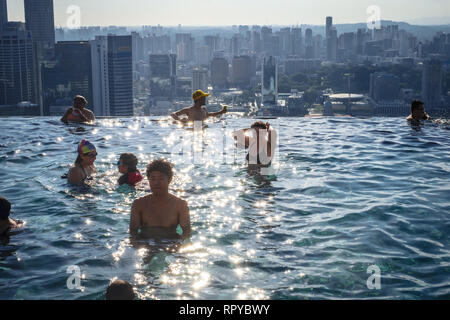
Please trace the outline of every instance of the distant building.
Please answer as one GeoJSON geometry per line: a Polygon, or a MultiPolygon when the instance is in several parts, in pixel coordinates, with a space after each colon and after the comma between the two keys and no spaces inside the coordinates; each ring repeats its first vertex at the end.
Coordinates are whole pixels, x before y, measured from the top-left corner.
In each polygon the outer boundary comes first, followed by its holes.
{"type": "Polygon", "coordinates": [[[385,73],[381,73],[377,72],[370,75],[370,96],[376,101],[393,101],[399,99],[400,89],[400,79],[396,76],[391,74],[385,73]]]}
{"type": "Polygon", "coordinates": [[[55,34],[54,17],[53,0],[24,0],[24,5],[26,28],[32,33],[33,41],[37,43],[40,51],[39,54],[41,59],[47,59],[52,58],[53,51],[55,43],[55,34]]]}
{"type": "Polygon", "coordinates": [[[87,108],[93,110],[94,101],[93,101],[92,78],[91,49],[91,44],[86,41],[65,41],[63,42],[58,42],[55,47],[55,60],[42,66],[42,79],[43,93],[44,115],[50,115],[50,108],[54,106],[69,107],[73,105],[73,98],[77,95],[82,95],[88,100],[87,108]]]}
{"type": "Polygon", "coordinates": [[[172,99],[176,94],[177,56],[173,54],[150,54],[150,87],[151,95],[152,99],[172,99]]]}
{"type": "Polygon", "coordinates": [[[3,29],[4,25],[8,22],[7,9],[7,1],[5,0],[0,0],[0,31],[3,29]]]}
{"type": "Polygon", "coordinates": [[[194,38],[192,37],[190,33],[177,33],[175,36],[175,43],[177,50],[178,60],[181,62],[190,62],[193,60],[194,56],[195,49],[194,48],[194,38]]]}
{"type": "Polygon", "coordinates": [[[94,104],[94,111],[97,115],[104,116],[130,116],[134,115],[133,99],[133,81],[132,58],[132,36],[120,36],[110,35],[106,37],[102,36],[98,37],[91,43],[92,65],[93,96],[94,104]]]}
{"type": "Polygon", "coordinates": [[[440,60],[436,59],[429,59],[424,62],[423,66],[422,77],[422,97],[425,103],[425,106],[431,108],[436,107],[440,107],[442,88],[442,64],[440,60]]]}
{"type": "Polygon", "coordinates": [[[329,31],[329,35],[327,38],[327,60],[330,61],[336,61],[337,58],[338,46],[337,30],[335,28],[331,28],[329,31]]]}
{"type": "Polygon", "coordinates": [[[232,63],[232,82],[234,86],[241,87],[247,87],[250,85],[251,75],[252,75],[251,58],[248,56],[239,56],[233,58],[232,63]]]}
{"type": "Polygon", "coordinates": [[[205,69],[197,68],[192,70],[192,92],[196,91],[197,90],[201,90],[204,92],[208,92],[208,71],[205,69]]]}
{"type": "Polygon", "coordinates": [[[278,78],[277,65],[275,58],[271,56],[264,58],[262,68],[262,104],[276,104],[278,96],[278,89],[277,82],[278,78]]]}
{"type": "Polygon", "coordinates": [[[210,66],[211,74],[211,83],[214,88],[224,89],[228,86],[228,82],[229,66],[228,61],[224,58],[215,57],[211,62],[211,68],[210,66]]]}
{"type": "Polygon", "coordinates": [[[33,46],[33,41],[31,32],[25,28],[25,24],[18,22],[8,22],[0,33],[0,105],[15,105],[23,101],[28,101],[32,103],[39,103],[37,71],[37,60],[33,46]]]}
{"type": "Polygon", "coordinates": [[[332,22],[333,18],[331,16],[327,16],[329,17],[326,17],[326,32],[325,36],[327,40],[330,36],[330,32],[333,25],[333,20],[332,22]]]}

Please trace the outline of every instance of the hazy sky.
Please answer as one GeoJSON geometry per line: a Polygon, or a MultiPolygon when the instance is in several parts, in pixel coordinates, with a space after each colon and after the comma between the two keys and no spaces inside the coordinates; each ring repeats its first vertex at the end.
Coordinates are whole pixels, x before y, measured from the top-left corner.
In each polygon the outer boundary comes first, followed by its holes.
{"type": "MultiPolygon", "coordinates": [[[[325,16],[332,15],[335,23],[366,22],[369,16],[366,9],[372,5],[376,5],[380,8],[381,20],[408,21],[425,18],[450,17],[450,0],[54,0],[55,25],[65,27],[70,16],[67,12],[70,5],[77,5],[80,9],[81,26],[98,25],[126,25],[130,26],[145,25],[155,25],[172,26],[180,24],[185,26],[192,25],[198,26],[217,25],[251,25],[255,24],[268,25],[324,24],[325,16]]],[[[7,0],[8,6],[9,20],[15,21],[24,20],[23,5],[23,0],[7,0]]],[[[450,23],[450,18],[444,20],[450,23]]]]}

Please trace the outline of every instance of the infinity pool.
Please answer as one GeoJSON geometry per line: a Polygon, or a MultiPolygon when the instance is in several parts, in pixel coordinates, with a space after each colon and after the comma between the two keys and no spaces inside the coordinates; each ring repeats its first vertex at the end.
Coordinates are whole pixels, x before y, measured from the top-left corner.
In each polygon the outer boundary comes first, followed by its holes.
{"type": "Polygon", "coordinates": [[[249,126],[255,120],[228,116],[198,133],[152,118],[99,119],[95,126],[64,126],[55,118],[0,118],[0,193],[13,203],[12,217],[26,221],[24,230],[0,242],[0,299],[102,299],[111,279],[118,278],[132,282],[141,299],[421,299],[450,299],[450,130],[441,124],[412,128],[401,118],[284,118],[268,120],[279,133],[279,145],[271,176],[257,176],[247,172],[242,151],[236,153],[228,137],[229,131],[249,126]],[[135,189],[117,185],[118,174],[116,165],[119,153],[132,152],[138,156],[141,172],[151,159],[162,157],[173,160],[176,171],[170,191],[187,200],[190,208],[193,233],[190,241],[156,240],[132,242],[127,234],[131,202],[150,191],[147,180],[135,189]],[[76,158],[76,142],[86,138],[96,145],[98,154],[96,165],[99,172],[90,189],[82,191],[72,187],[62,178],[76,158]],[[371,268],[380,269],[379,286],[369,289],[367,282],[371,268]],[[80,286],[68,286],[74,274],[73,267],[81,271],[80,286]]]}

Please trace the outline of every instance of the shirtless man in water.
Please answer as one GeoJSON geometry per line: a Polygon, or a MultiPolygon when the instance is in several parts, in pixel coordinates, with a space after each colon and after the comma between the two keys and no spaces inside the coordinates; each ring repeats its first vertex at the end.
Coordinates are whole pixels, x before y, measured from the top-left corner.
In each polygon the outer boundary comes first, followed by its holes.
{"type": "Polygon", "coordinates": [[[87,101],[83,96],[77,95],[74,99],[74,106],[73,108],[69,108],[61,119],[61,121],[65,123],[66,125],[69,121],[74,122],[93,122],[95,119],[94,113],[91,111],[85,108],[87,101]]]}
{"type": "Polygon", "coordinates": [[[176,112],[171,114],[171,115],[175,120],[180,121],[186,122],[203,121],[209,117],[213,117],[221,115],[227,112],[227,108],[223,107],[221,111],[213,113],[209,113],[205,107],[206,101],[206,97],[210,95],[209,93],[205,93],[201,90],[198,90],[193,93],[194,106],[185,108],[176,112]],[[178,116],[185,115],[187,116],[187,120],[178,116]]]}
{"type": "Polygon", "coordinates": [[[131,235],[136,235],[140,228],[143,235],[172,238],[177,238],[181,237],[176,233],[177,226],[180,225],[183,232],[181,236],[183,239],[189,237],[191,231],[189,210],[187,202],[169,193],[168,188],[173,176],[172,164],[164,160],[155,160],[148,165],[146,174],[149,181],[152,193],[134,201],[131,208],[130,231],[131,235]]]}
{"type": "Polygon", "coordinates": [[[411,114],[405,119],[412,124],[419,124],[421,119],[422,120],[431,120],[430,116],[426,113],[424,108],[424,104],[422,101],[418,100],[414,100],[411,104],[411,114]]]}

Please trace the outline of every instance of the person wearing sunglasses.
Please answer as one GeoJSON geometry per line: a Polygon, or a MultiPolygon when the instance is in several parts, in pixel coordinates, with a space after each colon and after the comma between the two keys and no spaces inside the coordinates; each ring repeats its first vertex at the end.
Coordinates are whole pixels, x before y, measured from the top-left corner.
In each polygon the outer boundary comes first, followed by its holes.
{"type": "Polygon", "coordinates": [[[119,185],[127,184],[131,186],[134,186],[143,179],[141,172],[137,169],[138,159],[134,154],[130,153],[122,153],[117,163],[118,169],[122,175],[118,181],[119,185]]]}
{"type": "Polygon", "coordinates": [[[78,145],[78,155],[76,160],[74,164],[69,171],[67,178],[68,178],[69,183],[76,185],[84,185],[86,180],[91,179],[93,174],[97,171],[94,163],[96,159],[97,154],[95,146],[86,140],[82,140],[78,145]]]}

